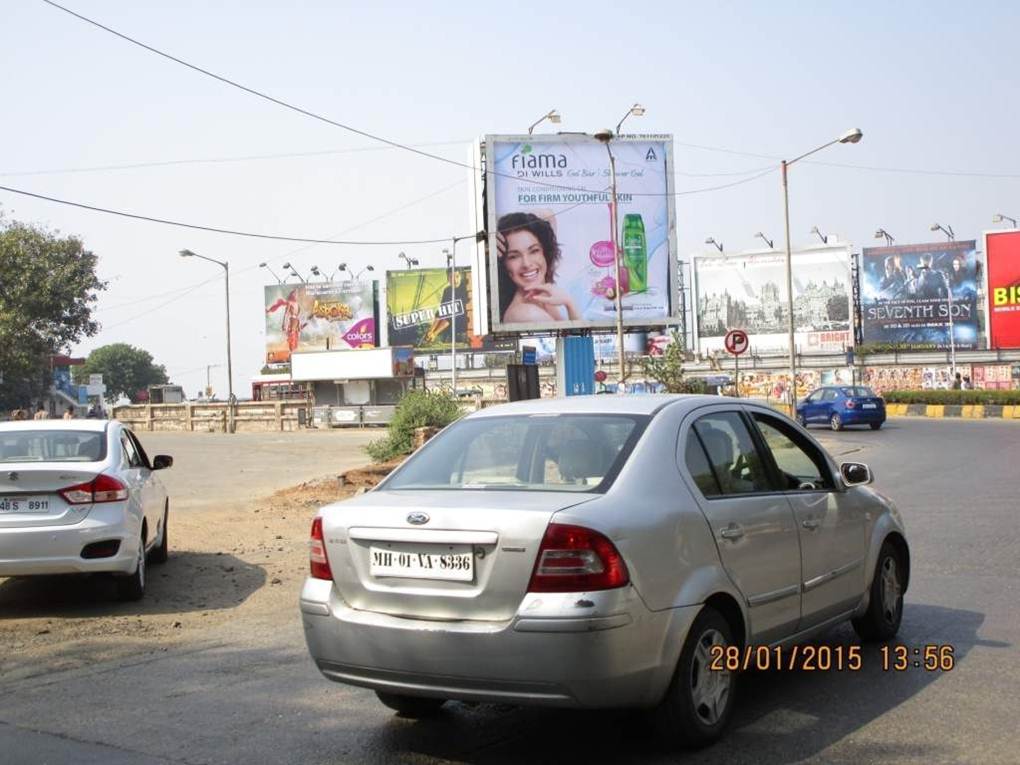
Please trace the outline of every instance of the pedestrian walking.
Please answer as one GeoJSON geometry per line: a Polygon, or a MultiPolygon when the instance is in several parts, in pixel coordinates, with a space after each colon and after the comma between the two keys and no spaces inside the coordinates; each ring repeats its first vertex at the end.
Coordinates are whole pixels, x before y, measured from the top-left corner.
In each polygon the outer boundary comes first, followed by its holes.
{"type": "Polygon", "coordinates": [[[47,413],[43,404],[40,403],[37,408],[36,412],[33,416],[33,420],[44,420],[49,418],[47,413]]]}

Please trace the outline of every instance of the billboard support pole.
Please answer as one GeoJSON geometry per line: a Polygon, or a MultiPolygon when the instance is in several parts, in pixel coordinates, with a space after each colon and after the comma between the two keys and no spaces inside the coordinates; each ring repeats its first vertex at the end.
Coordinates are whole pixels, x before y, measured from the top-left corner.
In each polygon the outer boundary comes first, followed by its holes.
{"type": "Polygon", "coordinates": [[[623,324],[622,305],[621,254],[618,239],[618,200],[615,161],[610,144],[612,137],[605,141],[610,163],[611,197],[612,197],[611,236],[614,254],[615,276],[615,284],[616,327],[618,350],[618,392],[624,392],[625,368],[625,353],[623,341],[623,324]]]}

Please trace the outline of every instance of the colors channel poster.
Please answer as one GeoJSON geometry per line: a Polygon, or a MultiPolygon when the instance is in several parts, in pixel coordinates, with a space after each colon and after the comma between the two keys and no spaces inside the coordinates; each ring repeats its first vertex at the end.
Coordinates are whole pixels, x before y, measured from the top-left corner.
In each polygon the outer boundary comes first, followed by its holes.
{"type": "MultiPolygon", "coordinates": [[[[698,349],[703,353],[723,350],[726,333],[733,328],[748,332],[751,352],[760,354],[787,353],[789,345],[788,329],[789,319],[785,253],[771,251],[738,255],[695,256],[694,271],[697,313],[698,349]]],[[[853,345],[851,318],[850,246],[837,244],[792,252],[795,344],[801,353],[837,353],[853,345]]]]}
{"type": "MultiPolygon", "coordinates": [[[[521,332],[573,328],[612,328],[616,321],[616,271],[612,238],[610,164],[606,146],[589,136],[486,136],[489,251],[488,274],[492,332],[521,332]]],[[[620,275],[624,324],[631,326],[661,326],[670,319],[676,300],[675,219],[672,178],[672,138],[668,136],[614,138],[610,145],[615,158],[618,202],[617,237],[623,256],[620,275]]]]}
{"type": "Polygon", "coordinates": [[[975,240],[862,249],[860,277],[860,296],[864,345],[909,350],[946,350],[950,348],[950,312],[952,312],[953,334],[956,349],[975,349],[978,341],[977,290],[975,240]]]}
{"type": "Polygon", "coordinates": [[[1020,349],[1020,230],[985,232],[985,250],[987,262],[988,296],[988,325],[989,347],[993,349],[1020,349]]]}
{"type": "Polygon", "coordinates": [[[377,281],[349,282],[316,283],[297,285],[278,284],[265,286],[265,326],[267,363],[288,363],[293,352],[332,350],[376,347],[377,297],[377,281]]]}
{"type": "Polygon", "coordinates": [[[449,268],[428,268],[386,272],[387,284],[388,342],[390,346],[410,346],[420,351],[449,351],[451,343],[451,330],[455,319],[457,350],[482,348],[482,339],[471,334],[472,310],[471,274],[469,267],[456,267],[455,272],[455,284],[451,285],[449,268]]]}

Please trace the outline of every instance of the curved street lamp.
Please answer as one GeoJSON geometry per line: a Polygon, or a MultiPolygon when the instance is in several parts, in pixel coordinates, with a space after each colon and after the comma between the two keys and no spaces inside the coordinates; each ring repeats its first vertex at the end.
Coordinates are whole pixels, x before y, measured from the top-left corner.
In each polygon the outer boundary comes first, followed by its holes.
{"type": "Polygon", "coordinates": [[[837,143],[856,144],[862,139],[863,133],[858,127],[846,131],[838,137],[789,161],[781,160],[781,175],[784,203],[786,249],[787,308],[789,313],[788,322],[788,346],[790,369],[790,394],[791,416],[795,415],[796,403],[796,366],[795,325],[792,268],[792,253],[789,214],[788,169],[790,165],[837,143]]]}

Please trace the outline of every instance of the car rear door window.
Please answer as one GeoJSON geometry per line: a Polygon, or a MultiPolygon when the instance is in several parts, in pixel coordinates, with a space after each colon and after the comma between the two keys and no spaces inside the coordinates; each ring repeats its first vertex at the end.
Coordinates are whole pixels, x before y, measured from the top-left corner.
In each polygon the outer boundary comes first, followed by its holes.
{"type": "Polygon", "coordinates": [[[736,412],[721,412],[704,415],[695,422],[694,429],[704,448],[721,496],[769,491],[773,489],[768,474],[756,449],[751,435],[741,415],[736,412]]]}
{"type": "Polygon", "coordinates": [[[833,481],[824,458],[814,446],[791,427],[774,417],[755,411],[752,416],[764,443],[780,473],[779,480],[785,491],[806,491],[829,490],[833,488],[833,481]]]}
{"type": "Polygon", "coordinates": [[[827,389],[824,394],[822,398],[823,402],[833,402],[837,400],[839,396],[838,390],[831,389],[827,389]]]}
{"type": "Polygon", "coordinates": [[[698,488],[705,497],[719,496],[721,492],[720,486],[714,475],[706,453],[694,429],[689,432],[686,443],[684,459],[687,469],[698,488]]]}

